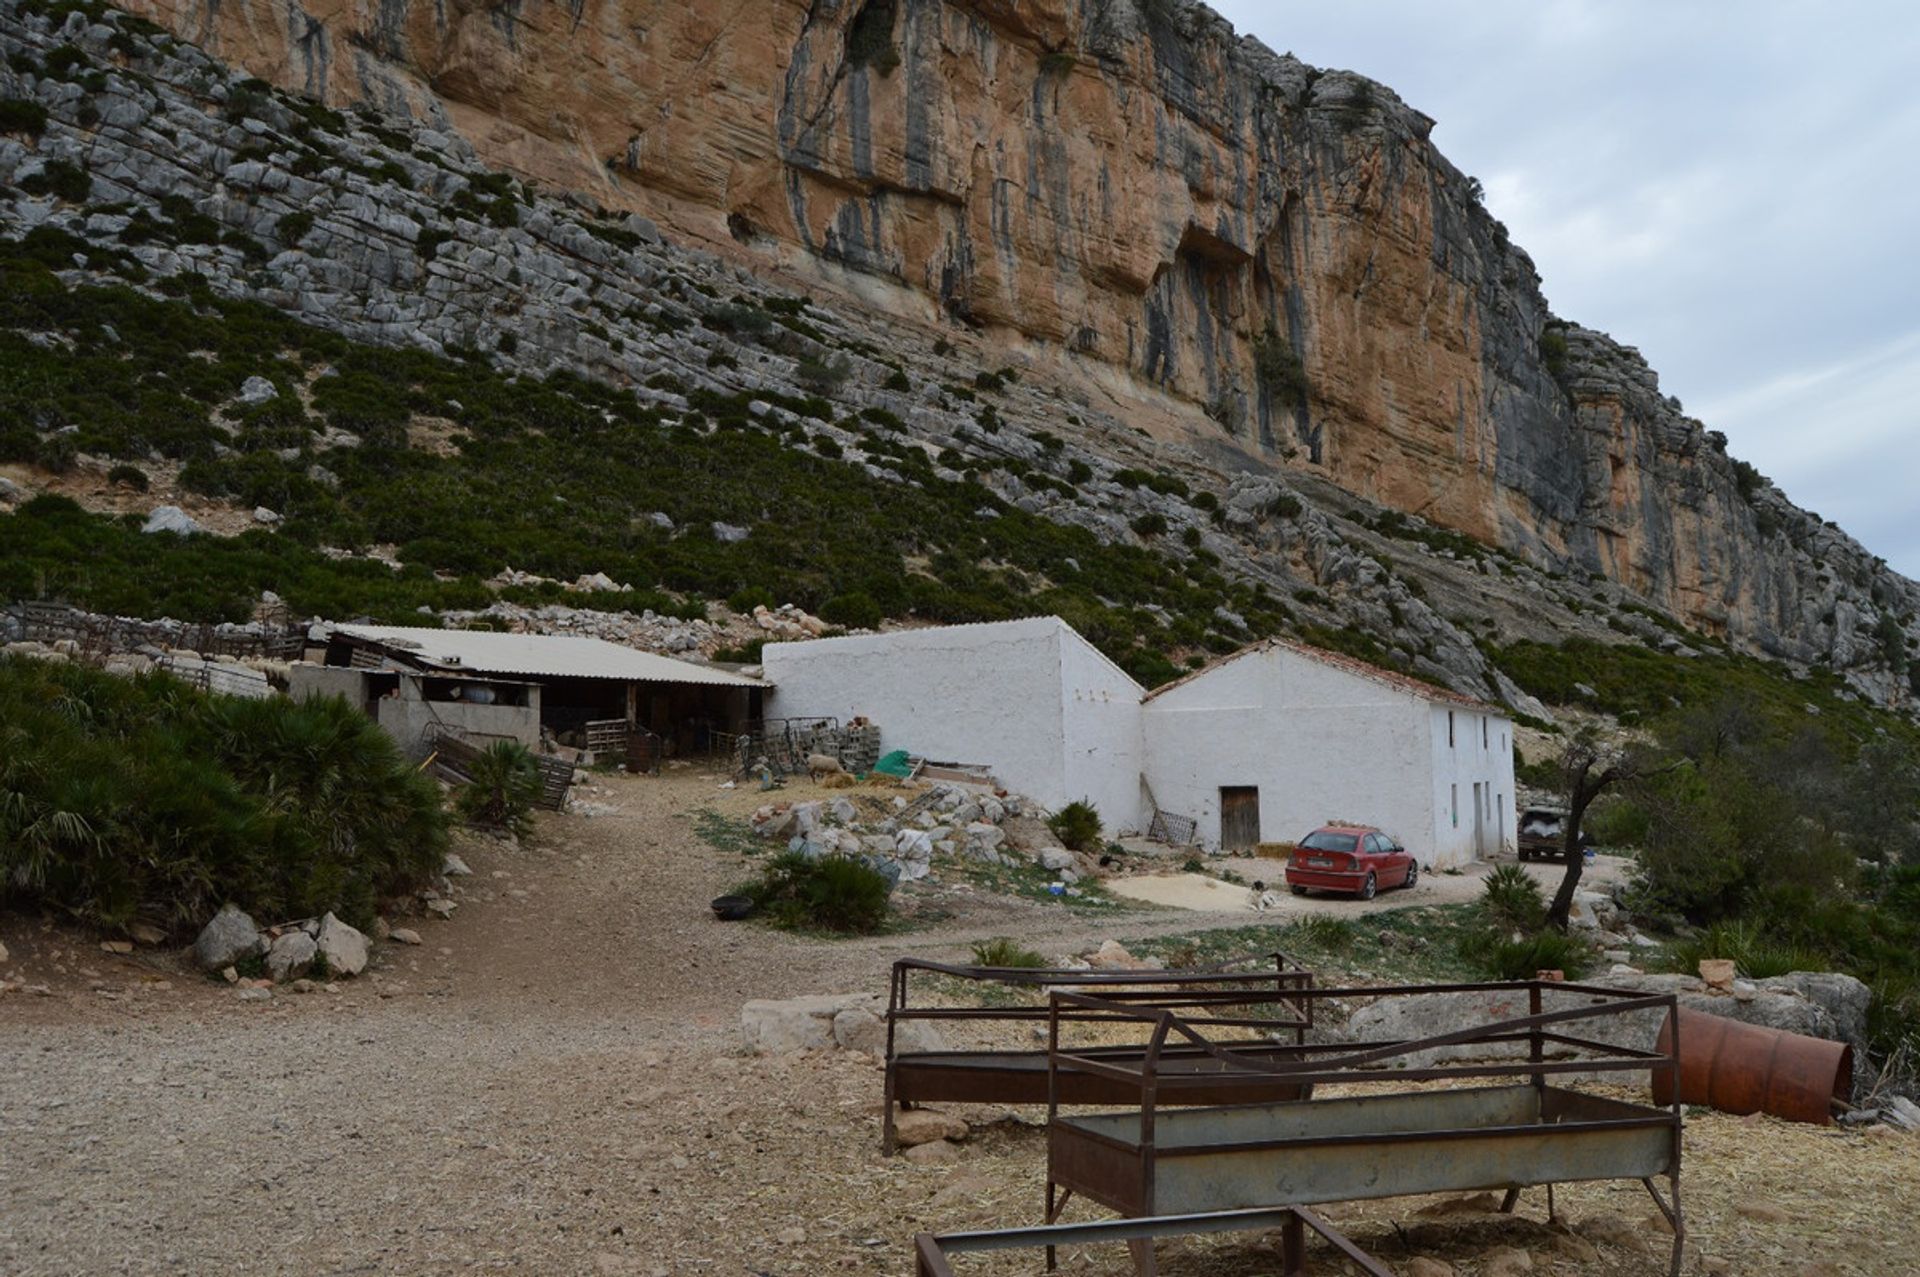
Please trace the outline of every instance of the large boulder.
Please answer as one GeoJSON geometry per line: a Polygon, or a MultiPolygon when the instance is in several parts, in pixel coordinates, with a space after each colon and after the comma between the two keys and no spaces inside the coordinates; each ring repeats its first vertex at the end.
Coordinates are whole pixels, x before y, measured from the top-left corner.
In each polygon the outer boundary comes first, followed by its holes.
{"type": "Polygon", "coordinates": [[[944,1140],[951,1141],[965,1140],[971,1132],[966,1120],[955,1115],[928,1108],[916,1108],[897,1111],[894,1119],[896,1140],[901,1147],[912,1147],[944,1140]]]}
{"type": "Polygon", "coordinates": [[[141,530],[148,534],[165,532],[183,536],[190,536],[201,532],[202,528],[178,506],[165,505],[154,508],[141,530]]]}
{"type": "MultiPolygon", "coordinates": [[[[1857,1059],[1864,1049],[1865,1008],[1871,992],[1853,977],[1827,973],[1800,973],[1744,984],[1738,992],[1719,992],[1692,975],[1627,973],[1595,978],[1588,983],[1647,994],[1673,994],[1690,1010],[1799,1034],[1854,1043],[1857,1059]]],[[[1527,993],[1502,991],[1385,998],[1357,1010],[1347,1023],[1345,1035],[1355,1040],[1417,1040],[1530,1014],[1527,993]]],[[[1644,1050],[1652,1050],[1666,1014],[1658,1009],[1630,1013],[1618,1019],[1598,1018],[1561,1025],[1566,1033],[1644,1050]]],[[[1391,1066],[1413,1068],[1454,1060],[1525,1058],[1525,1043],[1444,1047],[1392,1059],[1391,1066]]],[[[1552,1011],[1597,1004],[1596,998],[1550,989],[1543,1000],[1543,1010],[1552,1011]]],[[[1571,1048],[1549,1048],[1549,1055],[1572,1057],[1571,1048]]]]}
{"type": "Polygon", "coordinates": [[[809,995],[783,1000],[752,1000],[742,1006],[741,1028],[744,1045],[749,1052],[760,1054],[779,1054],[797,1051],[826,1049],[835,1045],[834,1021],[842,1012],[858,1006],[875,1015],[881,1002],[876,995],[809,995]]]}
{"type": "Polygon", "coordinates": [[[281,983],[305,975],[311,966],[318,951],[315,941],[303,930],[296,929],[280,936],[273,941],[267,952],[266,961],[268,973],[273,980],[281,983]]]}
{"type": "Polygon", "coordinates": [[[268,952],[268,941],[248,914],[232,905],[227,905],[205,926],[194,943],[193,950],[195,961],[203,970],[216,971],[268,952]]]}
{"type": "MultiPolygon", "coordinates": [[[[839,1048],[884,1054],[886,1041],[885,1003],[878,994],[807,995],[783,1000],[754,1000],[743,1004],[740,1023],[744,1047],[753,1054],[772,1054],[839,1048]]],[[[931,1025],[909,1019],[896,1026],[895,1048],[903,1053],[944,1050],[944,1042],[931,1025]]]]}
{"type": "Polygon", "coordinates": [[[369,945],[366,936],[329,912],[322,918],[315,941],[319,955],[324,958],[329,971],[335,975],[352,976],[360,974],[366,967],[369,955],[369,945]]]}

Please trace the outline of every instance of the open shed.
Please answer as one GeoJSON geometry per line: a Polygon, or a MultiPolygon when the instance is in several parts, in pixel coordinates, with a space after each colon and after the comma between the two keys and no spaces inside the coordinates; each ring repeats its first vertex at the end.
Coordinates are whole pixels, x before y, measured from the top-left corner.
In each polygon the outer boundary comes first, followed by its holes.
{"type": "Polygon", "coordinates": [[[573,737],[583,742],[605,727],[617,737],[638,728],[658,736],[668,754],[704,753],[716,733],[734,732],[761,715],[765,684],[761,679],[585,637],[349,624],[330,627],[325,653],[326,666],[370,670],[392,669],[512,682],[536,687],[537,725],[558,738],[573,737]]]}

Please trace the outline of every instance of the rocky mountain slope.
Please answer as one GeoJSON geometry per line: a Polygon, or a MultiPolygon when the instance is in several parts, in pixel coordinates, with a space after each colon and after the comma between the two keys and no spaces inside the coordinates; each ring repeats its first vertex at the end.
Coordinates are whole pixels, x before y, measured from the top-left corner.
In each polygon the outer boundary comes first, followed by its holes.
{"type": "Polygon", "coordinates": [[[1830,526],[1793,508],[1668,397],[1634,351],[1551,315],[1531,262],[1479,203],[1477,187],[1428,140],[1432,122],[1375,82],[1278,56],[1190,1],[786,0],[508,7],[396,2],[311,12],[296,3],[135,0],[134,8],[254,73],[335,104],[367,102],[470,142],[487,162],[652,218],[675,236],[836,293],[841,303],[918,327],[958,326],[1040,365],[1045,377],[1108,400],[1121,415],[1167,417],[1156,433],[1171,450],[1231,472],[1307,472],[1555,570],[1593,572],[1708,633],[1794,661],[1871,665],[1876,645],[1858,640],[1887,611],[1906,617],[1920,593],[1830,526]]]}
{"type": "MultiPolygon", "coordinates": [[[[814,552],[843,526],[812,525],[814,494],[767,490],[801,471],[769,470],[759,493],[720,491],[701,520],[698,489],[648,476],[681,505],[621,511],[655,532],[579,537],[545,563],[513,562],[514,542],[480,532],[462,555],[416,528],[397,558],[444,581],[526,566],[564,578],[595,572],[721,596],[769,571],[806,607],[952,617],[1060,609],[1149,676],[1278,627],[1536,710],[1489,658],[1500,640],[1629,639],[1688,654],[1733,646],[1833,668],[1863,697],[1903,705],[1919,590],[1724,455],[1719,440],[1679,413],[1632,351],[1546,315],[1531,268],[1424,137],[1423,119],[1358,77],[1317,73],[1231,36],[1202,9],[1118,0],[1087,20],[1014,20],[1006,7],[916,3],[883,12],[767,5],[699,26],[705,5],[663,6],[623,35],[591,35],[615,10],[444,12],[382,6],[379,31],[247,5],[156,13],[256,70],[354,110],[288,94],[96,2],[28,0],[1,6],[0,229],[73,286],[129,280],[148,293],[257,303],[353,341],[458,357],[461,378],[577,373],[628,397],[572,389],[610,422],[642,412],[667,441],[595,443],[691,459],[737,428],[775,436],[855,511],[917,501],[939,544],[910,546],[908,513],[883,525],[901,572],[814,552]],[[675,121],[606,166],[601,133],[619,113],[675,121]],[[1032,148],[975,146],[959,172],[960,137],[998,131],[1032,148]],[[945,591],[889,589],[899,575],[945,591]]],[[[8,460],[169,465],[206,455],[199,480],[245,507],[269,471],[292,507],[279,533],[334,556],[393,561],[400,541],[317,494],[392,481],[353,453],[400,425],[413,465],[476,466],[474,411],[427,373],[371,420],[324,379],[358,359],[315,348],[265,376],[318,415],[261,430],[238,385],[201,399],[192,433],[85,430],[14,384],[8,460]]],[[[92,331],[9,314],[41,350],[84,347],[92,331]]],[[[592,484],[594,463],[572,454],[541,485],[592,484]]]]}

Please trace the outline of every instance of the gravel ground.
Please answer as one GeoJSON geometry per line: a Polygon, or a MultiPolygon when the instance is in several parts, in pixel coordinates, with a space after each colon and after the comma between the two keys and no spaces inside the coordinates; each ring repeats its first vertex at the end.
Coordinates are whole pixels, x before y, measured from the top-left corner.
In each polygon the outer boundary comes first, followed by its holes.
{"type": "MultiPolygon", "coordinates": [[[[693,837],[689,812],[706,803],[739,814],[759,799],[692,773],[610,781],[596,798],[617,810],[594,818],[549,818],[529,849],[475,842],[454,919],[418,921],[423,947],[386,946],[372,973],[328,991],[247,1004],[163,954],[106,955],[72,932],[0,915],[9,971],[51,992],[0,997],[0,1273],[587,1273],[769,1277],[911,1272],[908,1241],[915,1230],[1034,1222],[1045,1154],[1034,1111],[964,1110],[977,1129],[957,1162],[931,1167],[877,1156],[881,1070],[866,1056],[741,1057],[738,1006],[746,998],[884,988],[887,965],[902,952],[957,957],[978,934],[1013,934],[1055,951],[1208,924],[1190,912],[1138,911],[1107,919],[1066,918],[1056,906],[976,895],[949,901],[951,917],[922,930],[851,942],[823,943],[710,920],[704,903],[739,876],[740,860],[693,837]]],[[[1688,1124],[1687,1194],[1707,1272],[1778,1275],[1913,1272],[1919,1142],[1704,1115],[1688,1124]]],[[[1426,1252],[1477,1275],[1500,1245],[1528,1249],[1536,1272],[1591,1276],[1664,1272],[1646,1246],[1648,1203],[1636,1184],[1571,1187],[1560,1201],[1585,1236],[1545,1228],[1543,1195],[1529,1192],[1519,1220],[1490,1216],[1471,1202],[1380,1202],[1328,1212],[1393,1264],[1426,1252]]],[[[1253,1277],[1279,1270],[1265,1238],[1163,1246],[1169,1277],[1253,1277]]],[[[1067,1272],[1123,1273],[1122,1255],[1064,1256],[1067,1272]]],[[[1039,1261],[1009,1259],[964,1270],[976,1274],[1036,1273],[1039,1261]]]]}

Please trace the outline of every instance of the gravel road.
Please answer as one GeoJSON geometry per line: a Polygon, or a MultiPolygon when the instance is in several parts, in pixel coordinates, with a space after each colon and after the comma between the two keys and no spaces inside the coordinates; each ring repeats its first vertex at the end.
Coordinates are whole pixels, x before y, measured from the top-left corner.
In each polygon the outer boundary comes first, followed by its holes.
{"type": "MultiPolygon", "coordinates": [[[[1194,913],[1167,911],[1067,923],[1054,907],[987,897],[928,930],[832,944],[711,921],[704,904],[739,875],[739,860],[694,838],[688,812],[708,802],[742,812],[755,798],[698,775],[606,782],[606,816],[551,818],[528,849],[475,842],[453,920],[419,919],[422,947],[385,946],[370,974],[327,991],[248,1004],[161,954],[107,955],[75,933],[0,914],[9,970],[51,992],[0,997],[0,1274],[525,1273],[756,1277],[910,1272],[907,1245],[914,1230],[1031,1222],[1038,1210],[1044,1154],[1031,1112],[968,1110],[977,1127],[959,1163],[936,1167],[877,1157],[880,1069],[864,1055],[750,1058],[738,1054],[737,1008],[746,998],[884,988],[886,967],[901,952],[959,957],[980,933],[1021,935],[1055,951],[1209,923],[1194,913]]],[[[1920,1253],[1912,1212],[1859,1186],[1904,1184],[1911,1201],[1913,1144],[1706,1117],[1689,1125],[1690,1173],[1706,1181],[1715,1158],[1740,1165],[1741,1191],[1781,1205],[1778,1219],[1736,1216],[1707,1183],[1693,1199],[1703,1239],[1742,1273],[1799,1275],[1815,1233],[1843,1273],[1897,1272],[1875,1256],[1920,1253]],[[1830,1202],[1793,1167],[1846,1138],[1851,1228],[1829,1227],[1830,1202]]],[[[1570,1188],[1561,1208],[1602,1221],[1591,1261],[1540,1224],[1544,1203],[1529,1203],[1532,1222],[1472,1215],[1458,1229],[1419,1224],[1410,1235],[1469,1274],[1494,1243],[1532,1248],[1541,1272],[1657,1274],[1663,1266],[1602,1234],[1647,1214],[1637,1185],[1570,1188]]],[[[1270,1245],[1244,1238],[1165,1251],[1169,1277],[1252,1277],[1278,1270],[1270,1245]]],[[[1334,1210],[1361,1241],[1400,1263],[1417,1202],[1334,1210]]],[[[1118,1254],[1070,1260],[1068,1271],[1122,1273],[1118,1254]]],[[[977,1275],[1034,1271],[1011,1260],[977,1275]]]]}

